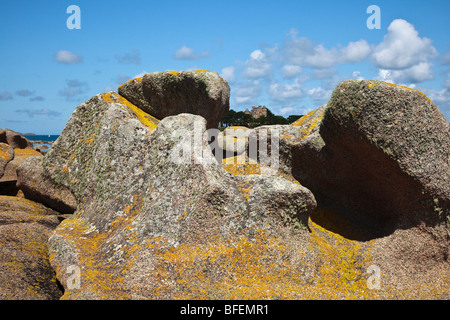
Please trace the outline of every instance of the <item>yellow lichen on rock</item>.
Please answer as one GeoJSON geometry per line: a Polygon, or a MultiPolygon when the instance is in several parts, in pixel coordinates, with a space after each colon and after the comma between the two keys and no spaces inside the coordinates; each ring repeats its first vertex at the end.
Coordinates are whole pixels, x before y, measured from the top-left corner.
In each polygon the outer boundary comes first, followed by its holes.
{"type": "Polygon", "coordinates": [[[113,92],[111,93],[105,93],[101,95],[104,100],[108,103],[120,103],[126,106],[131,109],[136,116],[138,120],[148,127],[151,131],[156,128],[156,127],[159,122],[159,120],[140,109],[121,96],[113,92]]]}

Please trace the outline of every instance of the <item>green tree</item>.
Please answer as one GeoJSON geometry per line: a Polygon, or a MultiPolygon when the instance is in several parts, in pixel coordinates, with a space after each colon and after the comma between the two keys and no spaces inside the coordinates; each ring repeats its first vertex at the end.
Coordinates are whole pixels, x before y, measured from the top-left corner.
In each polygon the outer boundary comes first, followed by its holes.
{"type": "Polygon", "coordinates": [[[288,124],[291,124],[296,121],[302,117],[304,116],[302,115],[291,115],[287,117],[287,120],[288,124]]]}

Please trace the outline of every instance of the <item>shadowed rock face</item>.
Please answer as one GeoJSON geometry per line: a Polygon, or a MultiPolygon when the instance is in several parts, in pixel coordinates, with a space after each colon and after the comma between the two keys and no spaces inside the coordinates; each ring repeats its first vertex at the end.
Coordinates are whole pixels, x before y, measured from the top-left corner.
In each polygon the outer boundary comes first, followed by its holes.
{"type": "Polygon", "coordinates": [[[196,297],[197,275],[204,273],[203,285],[209,283],[210,288],[219,288],[227,281],[232,281],[237,289],[241,286],[240,260],[230,260],[235,254],[248,255],[252,259],[259,259],[259,253],[264,254],[264,259],[258,262],[263,269],[276,274],[281,253],[260,243],[252,249],[252,241],[282,241],[285,247],[286,272],[294,272],[296,267],[291,261],[300,253],[293,248],[306,247],[308,214],[317,206],[312,193],[300,185],[275,176],[235,176],[225,171],[216,161],[206,140],[192,142],[196,135],[202,136],[206,129],[206,120],[199,116],[188,114],[167,117],[160,122],[155,119],[150,123],[141,120],[151,117],[142,112],[138,117],[131,103],[113,92],[96,96],[77,107],[61,135],[44,158],[44,165],[51,179],[72,191],[79,204],[74,218],[64,220],[49,240],[51,262],[61,282],[66,288],[65,298],[153,298],[196,297]],[[81,288],[77,290],[67,287],[68,275],[65,270],[72,265],[81,267],[81,288]],[[179,264],[178,260],[166,257],[174,254],[185,255],[190,250],[197,252],[192,263],[179,264]],[[199,254],[205,250],[215,250],[218,258],[210,261],[211,254],[199,254]],[[246,246],[244,251],[236,251],[236,246],[246,246]]]}
{"type": "Polygon", "coordinates": [[[145,74],[142,78],[133,79],[119,87],[119,94],[138,107],[159,119],[182,113],[189,113],[203,116],[207,121],[207,128],[216,128],[229,109],[229,105],[230,89],[228,83],[215,72],[203,70],[195,70],[193,71],[175,71],[157,72],[149,74],[145,74]]]}
{"type": "Polygon", "coordinates": [[[294,175],[318,197],[324,201],[338,206],[352,218],[376,226],[371,228],[382,234],[388,234],[399,228],[407,228],[424,223],[428,228],[444,223],[450,209],[450,173],[449,169],[450,149],[449,125],[438,108],[421,93],[412,89],[377,81],[347,81],[340,84],[335,90],[329,102],[320,125],[320,133],[295,146],[295,162],[293,166],[294,175]]]}

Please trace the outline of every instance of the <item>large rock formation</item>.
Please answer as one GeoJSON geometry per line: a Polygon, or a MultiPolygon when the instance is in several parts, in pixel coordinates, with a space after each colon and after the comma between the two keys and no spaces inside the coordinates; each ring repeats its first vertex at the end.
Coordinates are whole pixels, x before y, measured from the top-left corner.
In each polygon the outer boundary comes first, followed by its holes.
{"type": "MultiPolygon", "coordinates": [[[[220,119],[208,112],[220,113],[228,106],[227,87],[215,73],[190,71],[151,74],[124,84],[119,91],[122,95],[111,92],[97,95],[76,108],[60,137],[44,157],[27,159],[18,169],[19,183],[25,195],[56,209],[55,203],[77,211],[61,223],[49,238],[49,259],[65,291],[63,299],[262,299],[431,298],[448,296],[449,200],[449,125],[435,106],[422,94],[414,90],[377,81],[345,81],[338,86],[329,102],[290,125],[261,127],[240,132],[228,132],[209,146],[211,130],[220,119]],[[230,157],[221,161],[222,150],[229,151],[230,157]],[[239,157],[249,163],[234,163],[239,157]],[[276,165],[266,161],[264,154],[276,165]]],[[[55,226],[55,218],[38,218],[38,225],[55,226]]],[[[2,154],[10,159],[7,147],[2,154]]],[[[5,214],[5,222],[14,217],[5,214]]]]}
{"type": "Polygon", "coordinates": [[[38,203],[18,197],[0,196],[0,300],[50,300],[59,299],[63,293],[58,284],[53,270],[49,262],[47,242],[51,233],[59,223],[59,214],[38,203]]]}
{"type": "Polygon", "coordinates": [[[111,93],[96,96],[78,107],[67,124],[61,136],[44,158],[44,165],[53,179],[73,191],[79,205],[74,218],[63,221],[49,241],[51,261],[62,284],[66,287],[65,298],[189,298],[231,296],[241,296],[245,289],[261,295],[259,284],[278,286],[299,273],[295,262],[306,258],[293,248],[306,247],[308,235],[306,227],[309,214],[316,206],[313,195],[306,188],[279,177],[269,176],[234,176],[222,169],[215,159],[205,138],[206,122],[202,117],[186,114],[168,117],[162,120],[156,128],[139,121],[127,101],[111,93]],[[67,267],[79,266],[81,278],[79,290],[67,287],[67,267]],[[253,284],[247,282],[257,275],[267,275],[253,284]],[[245,274],[245,268],[256,268],[253,274],[245,274]]]}
{"type": "Polygon", "coordinates": [[[141,78],[132,79],[119,87],[119,94],[144,111],[160,119],[173,115],[184,113],[188,113],[200,115],[207,120],[207,128],[216,128],[229,109],[229,105],[230,89],[228,83],[215,72],[203,70],[196,70],[192,71],[169,71],[146,74],[141,78]]]}

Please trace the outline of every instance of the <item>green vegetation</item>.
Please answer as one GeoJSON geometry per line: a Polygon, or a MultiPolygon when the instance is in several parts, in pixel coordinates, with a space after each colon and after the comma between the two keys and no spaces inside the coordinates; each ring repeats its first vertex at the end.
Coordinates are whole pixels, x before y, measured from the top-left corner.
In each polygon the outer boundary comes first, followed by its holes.
{"type": "Polygon", "coordinates": [[[286,118],[282,116],[278,115],[274,115],[268,108],[267,112],[267,116],[261,116],[255,119],[251,114],[247,114],[242,111],[237,112],[232,109],[230,109],[223,119],[221,123],[222,127],[235,126],[243,126],[247,127],[252,128],[264,125],[290,124],[302,117],[302,115],[291,115],[286,118]]]}

